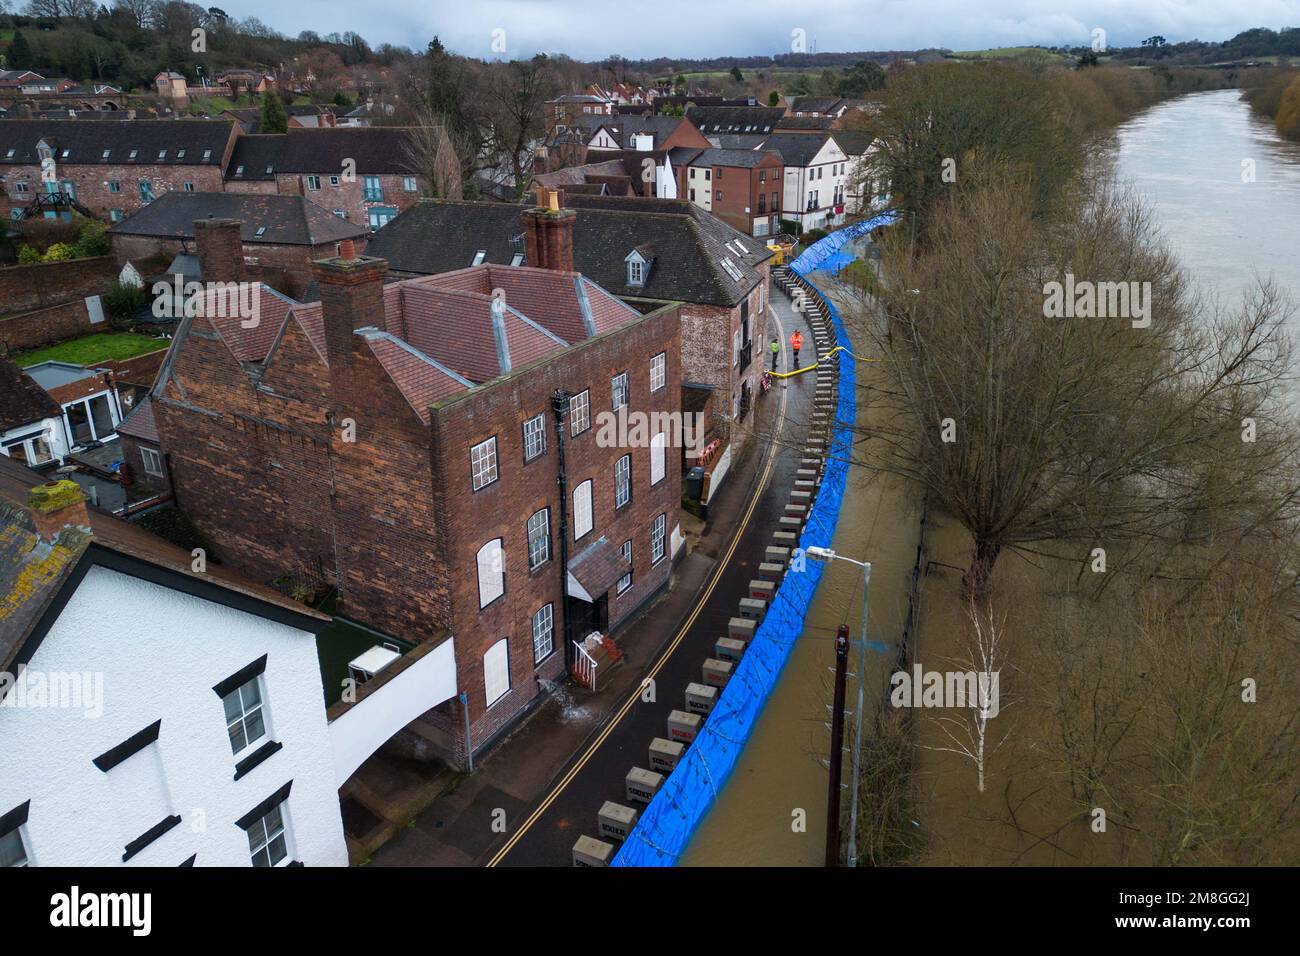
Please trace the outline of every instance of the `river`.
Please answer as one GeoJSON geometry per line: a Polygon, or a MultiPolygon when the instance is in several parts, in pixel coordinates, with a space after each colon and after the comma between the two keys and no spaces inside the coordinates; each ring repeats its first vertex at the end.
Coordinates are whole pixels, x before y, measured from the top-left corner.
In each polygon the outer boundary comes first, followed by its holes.
{"type": "MultiPolygon", "coordinates": [[[[1236,89],[1186,95],[1160,104],[1134,117],[1117,129],[1111,154],[1118,179],[1134,187],[1150,204],[1164,239],[1201,291],[1216,292],[1228,303],[1260,277],[1270,278],[1300,303],[1300,145],[1279,139],[1270,123],[1252,114],[1236,89]]],[[[824,583],[812,610],[805,640],[799,643],[728,784],[682,859],[683,865],[820,865],[824,825],[821,821],[826,774],[814,752],[825,748],[824,718],[829,698],[829,638],[839,620],[857,621],[861,605],[853,576],[838,569],[824,583]],[[792,808],[806,808],[810,824],[804,833],[790,826],[792,808]]],[[[904,582],[916,542],[914,500],[903,489],[851,479],[835,544],[844,551],[873,560],[872,635],[890,643],[901,624],[904,582]]]]}

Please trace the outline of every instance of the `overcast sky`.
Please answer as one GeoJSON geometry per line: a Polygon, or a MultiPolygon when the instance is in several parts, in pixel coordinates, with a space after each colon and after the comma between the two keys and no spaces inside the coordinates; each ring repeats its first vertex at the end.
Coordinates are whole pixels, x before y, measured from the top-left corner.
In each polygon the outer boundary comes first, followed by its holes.
{"type": "Polygon", "coordinates": [[[1247,28],[1300,26],[1300,0],[810,0],[638,0],[609,3],[587,0],[316,0],[308,6],[297,0],[226,0],[222,8],[235,17],[255,16],[290,37],[309,28],[321,33],[356,31],[374,45],[385,42],[421,49],[435,33],[453,51],[483,58],[499,58],[502,42],[509,57],[557,51],[581,59],[601,58],[616,53],[633,58],[777,54],[790,51],[792,31],[803,30],[811,51],[881,50],[938,47],[960,50],[1023,45],[1090,44],[1093,29],[1104,29],[1109,45],[1130,46],[1155,33],[1172,42],[1190,39],[1222,41],[1247,28]]]}

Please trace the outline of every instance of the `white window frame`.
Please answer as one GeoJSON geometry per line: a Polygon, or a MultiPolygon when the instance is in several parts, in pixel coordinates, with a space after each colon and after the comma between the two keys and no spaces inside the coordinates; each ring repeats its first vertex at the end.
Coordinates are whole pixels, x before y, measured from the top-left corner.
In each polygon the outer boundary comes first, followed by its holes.
{"type": "Polygon", "coordinates": [[[621,408],[627,407],[630,402],[630,374],[625,370],[612,377],[611,382],[611,409],[616,412],[621,408]]]}
{"type": "Polygon", "coordinates": [[[650,535],[650,547],[651,567],[655,566],[665,557],[666,551],[665,543],[666,533],[666,514],[660,514],[653,520],[650,535]]]}
{"type": "Polygon", "coordinates": [[[627,454],[616,460],[614,471],[614,505],[616,510],[625,506],[631,501],[632,491],[632,480],[631,455],[627,454]]]}
{"type": "Polygon", "coordinates": [[[633,551],[633,543],[631,539],[627,539],[620,547],[620,554],[628,563],[628,571],[618,581],[616,585],[616,595],[621,595],[632,587],[633,579],[632,563],[633,551]]]}
{"type": "Polygon", "coordinates": [[[544,414],[539,414],[525,420],[523,424],[524,452],[524,460],[526,464],[544,455],[546,451],[546,424],[544,414]]]}
{"type": "Polygon", "coordinates": [[[269,866],[273,868],[285,864],[291,859],[289,826],[287,816],[287,799],[271,808],[248,828],[247,833],[249,844],[250,858],[256,868],[259,855],[264,853],[269,866]],[[277,838],[283,838],[283,855],[273,860],[271,847],[277,838]],[[267,822],[274,815],[278,815],[278,824],[273,826],[267,822]]]}
{"type": "Polygon", "coordinates": [[[161,455],[158,450],[144,446],[140,446],[140,451],[143,469],[146,474],[155,477],[164,477],[161,455]]]}
{"type": "Polygon", "coordinates": [[[267,712],[265,690],[262,683],[262,675],[258,674],[221,698],[227,731],[227,738],[232,748],[232,755],[237,756],[246,753],[258,742],[270,736],[269,716],[267,712]],[[248,723],[255,716],[261,721],[261,732],[254,736],[249,735],[248,723]],[[243,745],[237,748],[231,731],[237,724],[240,728],[244,739],[243,745]],[[233,698],[239,709],[238,715],[232,718],[226,703],[233,698]],[[257,698],[256,702],[251,704],[246,700],[245,690],[251,687],[256,692],[257,698]]]}
{"type": "Polygon", "coordinates": [[[666,353],[662,352],[650,358],[650,391],[654,393],[666,387],[666,353]]]}
{"type": "Polygon", "coordinates": [[[511,688],[510,678],[508,639],[502,638],[490,647],[483,655],[484,685],[486,706],[490,708],[508,694],[511,688]]]}
{"type": "Polygon", "coordinates": [[[321,188],[321,180],[319,175],[309,175],[305,177],[306,181],[306,186],[308,191],[319,191],[321,188]]]}
{"type": "Polygon", "coordinates": [[[665,432],[660,432],[651,439],[650,448],[650,486],[654,487],[666,478],[666,448],[667,436],[665,432]]]}
{"type": "Polygon", "coordinates": [[[476,565],[480,605],[480,609],[485,608],[505,594],[503,542],[501,538],[494,538],[483,545],[476,554],[476,565]]]}
{"type": "Polygon", "coordinates": [[[540,608],[532,617],[532,627],[534,658],[535,665],[541,663],[554,652],[554,621],[553,604],[548,602],[540,608]]]}
{"type": "Polygon", "coordinates": [[[570,399],[569,405],[571,437],[575,437],[590,429],[590,404],[589,389],[585,389],[570,399]]]}
{"type": "Polygon", "coordinates": [[[496,436],[492,436],[470,447],[471,478],[472,490],[476,492],[481,490],[496,482],[499,478],[496,436]]]}
{"type": "Polygon", "coordinates": [[[587,479],[574,488],[572,497],[573,501],[574,529],[574,542],[580,540],[594,530],[594,520],[592,502],[592,481],[587,479]]]}
{"type": "Polygon", "coordinates": [[[535,570],[550,560],[549,509],[544,507],[531,515],[526,524],[526,530],[528,546],[529,568],[530,572],[535,570]],[[534,548],[534,540],[542,542],[542,546],[539,550],[534,548]]]}
{"type": "Polygon", "coordinates": [[[418,182],[416,177],[412,176],[403,177],[403,192],[418,192],[418,182]]]}

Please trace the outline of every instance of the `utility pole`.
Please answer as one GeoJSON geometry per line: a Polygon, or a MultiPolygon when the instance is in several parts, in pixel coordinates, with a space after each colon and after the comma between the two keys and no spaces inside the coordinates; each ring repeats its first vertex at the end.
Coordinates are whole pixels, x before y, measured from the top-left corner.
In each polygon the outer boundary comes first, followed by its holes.
{"type": "Polygon", "coordinates": [[[849,633],[847,623],[838,626],[835,644],[836,663],[833,713],[832,714],[827,805],[827,834],[825,866],[831,867],[839,866],[839,819],[844,720],[849,633]]]}

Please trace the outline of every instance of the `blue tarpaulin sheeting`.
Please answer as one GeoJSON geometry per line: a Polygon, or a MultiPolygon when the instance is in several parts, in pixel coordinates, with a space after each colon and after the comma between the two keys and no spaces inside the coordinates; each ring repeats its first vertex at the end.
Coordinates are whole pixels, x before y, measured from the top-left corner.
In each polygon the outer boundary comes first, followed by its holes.
{"type": "MultiPolygon", "coordinates": [[[[648,805],[611,866],[673,866],[730,775],[768,697],[774,687],[794,645],[803,630],[805,616],[823,572],[822,562],[807,560],[791,566],[732,677],[723,690],[701,732],[648,805]]],[[[847,349],[839,354],[838,401],[831,445],[821,483],[798,547],[830,547],[838,519],[846,483],[851,436],[849,427],[856,419],[855,362],[841,317],[830,301],[826,302],[838,342],[847,349]]],[[[811,253],[819,253],[822,243],[834,243],[831,253],[813,259],[823,262],[850,238],[848,229],[830,235],[803,253],[791,268],[811,253]]],[[[850,228],[862,234],[893,219],[880,217],[850,228]]]]}
{"type": "Polygon", "coordinates": [[[791,262],[789,268],[800,275],[806,275],[816,269],[835,273],[853,259],[853,255],[841,248],[848,243],[880,227],[893,223],[897,217],[895,213],[889,212],[838,230],[813,244],[791,262]]]}

